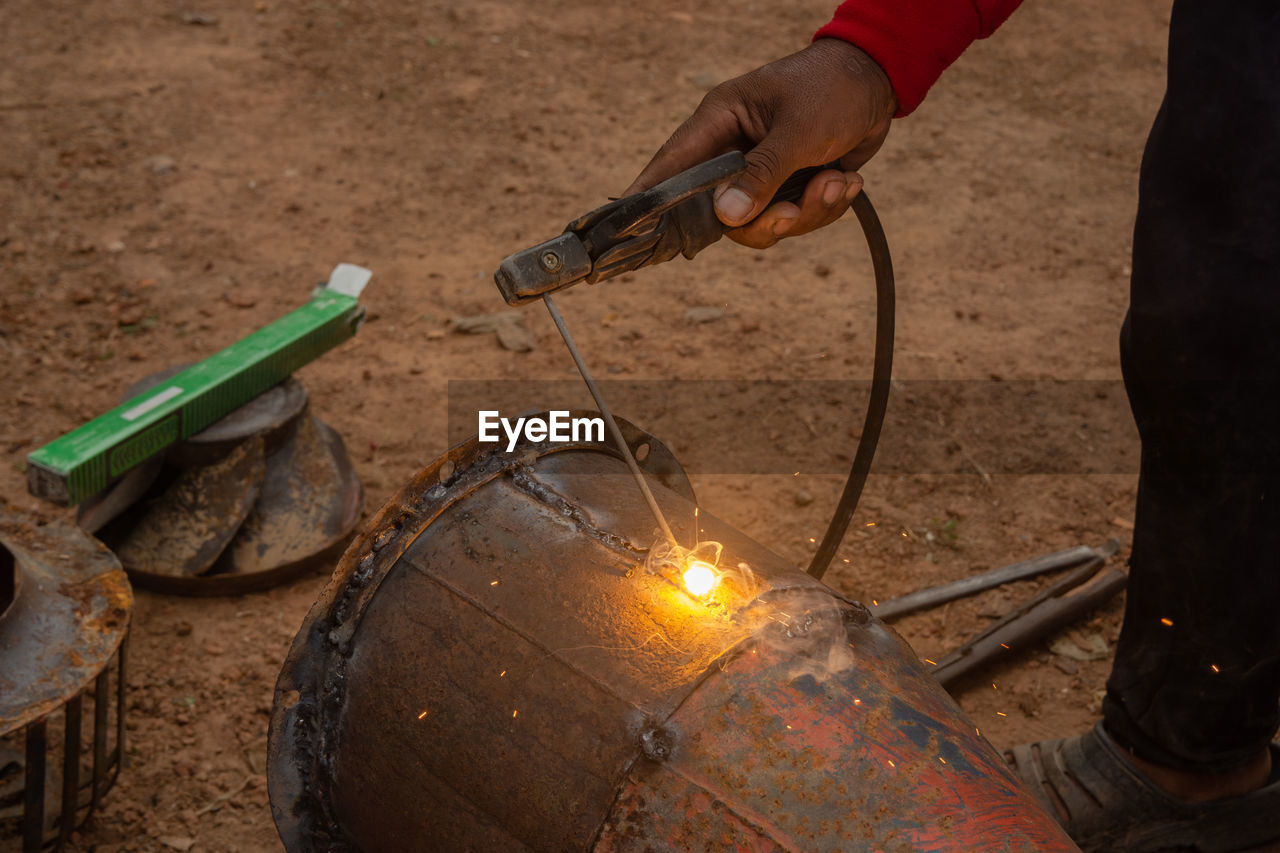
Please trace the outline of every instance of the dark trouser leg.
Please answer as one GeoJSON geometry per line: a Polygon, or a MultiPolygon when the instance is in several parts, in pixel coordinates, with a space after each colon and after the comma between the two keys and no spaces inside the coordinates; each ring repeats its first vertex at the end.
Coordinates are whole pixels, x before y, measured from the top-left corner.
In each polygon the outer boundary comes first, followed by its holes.
{"type": "Polygon", "coordinates": [[[1184,770],[1227,770],[1257,756],[1278,728],[1280,692],[1280,6],[1270,2],[1175,1],[1170,35],[1168,91],[1144,153],[1135,233],[1131,307],[1121,337],[1122,366],[1143,448],[1127,609],[1103,711],[1107,728],[1116,740],[1153,763],[1184,770]]]}

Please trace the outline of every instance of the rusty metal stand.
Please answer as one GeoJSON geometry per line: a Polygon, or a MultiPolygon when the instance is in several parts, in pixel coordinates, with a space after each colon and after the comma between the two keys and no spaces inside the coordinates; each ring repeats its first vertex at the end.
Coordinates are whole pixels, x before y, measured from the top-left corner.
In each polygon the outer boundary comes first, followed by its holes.
{"type": "Polygon", "coordinates": [[[22,853],[64,848],[75,830],[91,817],[124,765],[127,649],[127,633],[133,598],[120,564],[106,548],[72,526],[62,523],[43,525],[30,518],[0,509],[0,569],[13,573],[12,593],[0,614],[0,746],[14,757],[0,765],[0,843],[20,839],[22,853]]]}
{"type": "Polygon", "coordinates": [[[49,776],[50,728],[57,723],[57,712],[27,724],[23,737],[25,762],[21,792],[22,806],[20,813],[8,800],[17,798],[0,795],[0,826],[20,820],[23,853],[32,853],[47,848],[61,851],[73,832],[87,822],[115,781],[123,767],[125,742],[124,726],[127,638],[109,665],[94,680],[94,687],[71,698],[62,709],[63,730],[60,786],[49,776]],[[92,703],[92,716],[89,722],[90,752],[86,755],[83,733],[85,698],[92,703]],[[61,788],[57,811],[49,814],[46,803],[50,786],[61,788]],[[90,763],[88,781],[81,781],[81,774],[86,756],[90,763]]]}

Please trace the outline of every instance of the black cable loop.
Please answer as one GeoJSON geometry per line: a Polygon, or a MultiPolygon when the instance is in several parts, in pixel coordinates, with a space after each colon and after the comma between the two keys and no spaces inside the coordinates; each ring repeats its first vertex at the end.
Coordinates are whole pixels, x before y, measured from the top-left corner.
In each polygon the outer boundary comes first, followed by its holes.
{"type": "Polygon", "coordinates": [[[869,474],[885,416],[891,384],[895,321],[895,290],[892,263],[885,235],[878,217],[866,193],[857,194],[851,205],[862,228],[871,255],[876,289],[876,323],[872,385],[862,431],[843,491],[821,542],[806,571],[815,578],[822,578],[844,538],[869,474]]]}

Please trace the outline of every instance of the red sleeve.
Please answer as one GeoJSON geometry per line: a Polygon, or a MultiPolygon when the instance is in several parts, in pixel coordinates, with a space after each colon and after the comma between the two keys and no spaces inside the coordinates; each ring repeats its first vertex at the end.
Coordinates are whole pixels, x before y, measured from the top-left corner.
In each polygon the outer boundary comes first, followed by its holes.
{"type": "Polygon", "coordinates": [[[944,70],[976,39],[988,37],[1017,7],[1022,0],[847,0],[838,7],[832,20],[815,34],[814,38],[834,37],[855,45],[867,53],[884,69],[894,88],[899,104],[898,116],[907,115],[917,107],[944,70]]]}

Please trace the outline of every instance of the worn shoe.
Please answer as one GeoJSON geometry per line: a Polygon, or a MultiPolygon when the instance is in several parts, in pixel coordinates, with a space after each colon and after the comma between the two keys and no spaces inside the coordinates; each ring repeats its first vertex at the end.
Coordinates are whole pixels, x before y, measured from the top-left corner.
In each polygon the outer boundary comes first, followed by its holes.
{"type": "Polygon", "coordinates": [[[1024,744],[1005,752],[1005,758],[1027,786],[1086,853],[1162,853],[1180,851],[1199,853],[1280,853],[1280,747],[1273,743],[1273,775],[1270,784],[1248,794],[1206,803],[1186,803],[1172,798],[1137,773],[1099,723],[1086,734],[1069,738],[1024,744]]]}

